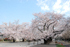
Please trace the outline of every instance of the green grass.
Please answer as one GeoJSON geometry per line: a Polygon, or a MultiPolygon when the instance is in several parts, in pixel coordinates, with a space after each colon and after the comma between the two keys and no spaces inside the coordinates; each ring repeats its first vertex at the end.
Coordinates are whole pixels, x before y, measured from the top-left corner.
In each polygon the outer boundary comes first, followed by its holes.
{"type": "Polygon", "coordinates": [[[56,47],[66,47],[64,45],[56,44],[56,47]]]}

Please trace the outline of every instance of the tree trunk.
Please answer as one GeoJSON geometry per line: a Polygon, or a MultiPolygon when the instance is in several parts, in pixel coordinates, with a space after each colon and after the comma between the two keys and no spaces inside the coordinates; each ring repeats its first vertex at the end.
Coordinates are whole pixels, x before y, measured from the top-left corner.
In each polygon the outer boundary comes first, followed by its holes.
{"type": "Polygon", "coordinates": [[[22,42],[24,42],[24,39],[22,39],[22,42]]]}
{"type": "Polygon", "coordinates": [[[44,39],[44,44],[47,44],[47,40],[44,39]]]}
{"type": "Polygon", "coordinates": [[[13,39],[13,42],[15,42],[15,39],[13,39]]]}
{"type": "Polygon", "coordinates": [[[48,38],[44,39],[44,44],[50,44],[52,42],[52,38],[50,37],[47,39],[48,38]]]}

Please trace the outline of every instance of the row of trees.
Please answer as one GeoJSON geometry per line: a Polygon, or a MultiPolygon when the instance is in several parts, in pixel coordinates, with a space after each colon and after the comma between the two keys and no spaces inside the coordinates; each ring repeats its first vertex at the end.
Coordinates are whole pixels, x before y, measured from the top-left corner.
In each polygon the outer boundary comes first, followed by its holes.
{"type": "Polygon", "coordinates": [[[70,33],[69,29],[70,30],[69,26],[70,28],[70,18],[66,19],[65,17],[64,19],[64,15],[55,13],[53,12],[47,12],[45,13],[36,13],[32,14],[36,17],[32,20],[32,23],[30,25],[27,23],[18,24],[18,20],[17,22],[9,23],[10,24],[4,23],[1,25],[0,24],[0,29],[2,32],[2,34],[10,39],[23,39],[24,38],[28,40],[33,40],[33,39],[37,40],[40,39],[44,39],[44,43],[46,44],[49,39],[51,42],[54,37],[55,39],[57,35],[62,36],[67,36],[63,38],[69,38],[69,33],[70,35],[69,31],[70,33]],[[66,34],[68,35],[65,35],[66,34]]]}

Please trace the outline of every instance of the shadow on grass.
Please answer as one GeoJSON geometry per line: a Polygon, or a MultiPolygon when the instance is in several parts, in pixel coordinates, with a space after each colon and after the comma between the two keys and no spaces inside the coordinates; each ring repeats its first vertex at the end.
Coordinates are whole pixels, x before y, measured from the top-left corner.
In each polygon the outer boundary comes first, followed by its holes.
{"type": "Polygon", "coordinates": [[[66,45],[63,46],[67,47],[70,47],[70,44],[66,45]]]}

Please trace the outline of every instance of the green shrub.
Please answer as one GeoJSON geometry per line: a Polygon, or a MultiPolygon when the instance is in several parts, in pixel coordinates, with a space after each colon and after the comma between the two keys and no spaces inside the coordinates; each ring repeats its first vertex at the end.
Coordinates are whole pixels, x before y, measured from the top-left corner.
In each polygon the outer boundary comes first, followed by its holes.
{"type": "Polygon", "coordinates": [[[66,47],[64,45],[56,44],[56,47],[66,47]]]}

